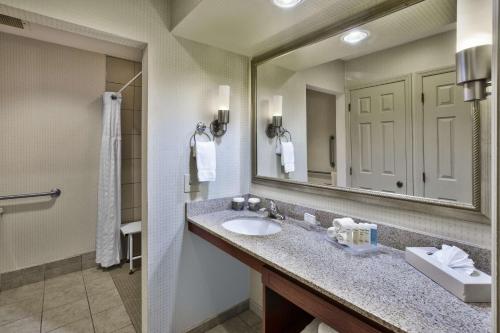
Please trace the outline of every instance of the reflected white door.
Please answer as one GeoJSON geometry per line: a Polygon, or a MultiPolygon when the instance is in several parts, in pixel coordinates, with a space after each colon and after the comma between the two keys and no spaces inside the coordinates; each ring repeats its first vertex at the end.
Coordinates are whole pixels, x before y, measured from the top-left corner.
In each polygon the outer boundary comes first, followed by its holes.
{"type": "Polygon", "coordinates": [[[350,114],[351,132],[352,187],[395,193],[407,194],[405,120],[406,115],[405,90],[405,81],[395,82],[351,91],[351,110],[350,114]]]}
{"type": "Polygon", "coordinates": [[[424,172],[425,176],[424,187],[424,197],[472,203],[472,117],[470,104],[463,101],[463,88],[456,85],[456,78],[455,71],[424,77],[422,82],[424,97],[423,109],[424,115],[423,131],[424,145],[424,172]]]}

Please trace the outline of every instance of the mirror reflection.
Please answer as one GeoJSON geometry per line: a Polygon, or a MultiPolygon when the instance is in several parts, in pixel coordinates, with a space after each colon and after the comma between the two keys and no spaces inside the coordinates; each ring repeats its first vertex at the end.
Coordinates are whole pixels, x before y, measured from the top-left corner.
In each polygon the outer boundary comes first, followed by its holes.
{"type": "MultiPolygon", "coordinates": [[[[486,158],[487,142],[483,142],[474,150],[473,138],[474,128],[479,131],[480,118],[488,118],[489,100],[478,103],[465,102],[463,87],[457,85],[455,58],[457,50],[456,0],[428,0],[418,4],[308,46],[296,50],[258,65],[256,73],[256,105],[257,175],[333,187],[343,187],[437,199],[471,204],[473,200],[473,169],[479,166],[479,158],[474,159],[474,154],[486,158]]],[[[481,136],[487,137],[488,126],[483,126],[481,136]]]]}

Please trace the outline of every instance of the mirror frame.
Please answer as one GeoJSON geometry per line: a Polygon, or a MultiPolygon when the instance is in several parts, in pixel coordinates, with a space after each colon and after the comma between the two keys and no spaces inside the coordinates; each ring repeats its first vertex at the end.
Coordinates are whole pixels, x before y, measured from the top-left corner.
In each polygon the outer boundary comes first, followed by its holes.
{"type": "MultiPolygon", "coordinates": [[[[252,138],[252,183],[319,195],[342,198],[375,205],[409,210],[479,223],[490,224],[490,220],[482,210],[481,203],[481,163],[480,130],[480,111],[473,107],[473,111],[472,176],[472,203],[458,203],[429,198],[379,192],[370,190],[336,187],[312,184],[292,180],[261,176],[257,175],[257,67],[273,59],[298,49],[337,35],[351,29],[424,1],[426,0],[389,0],[317,31],[306,35],[270,51],[252,58],[250,77],[251,86],[252,138]]],[[[492,68],[497,68],[494,63],[492,68]]]]}

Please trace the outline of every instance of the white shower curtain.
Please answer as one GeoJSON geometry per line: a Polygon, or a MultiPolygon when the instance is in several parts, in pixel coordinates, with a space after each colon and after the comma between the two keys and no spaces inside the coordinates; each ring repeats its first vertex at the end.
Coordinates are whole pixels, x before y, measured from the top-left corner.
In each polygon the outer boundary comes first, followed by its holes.
{"type": "Polygon", "coordinates": [[[121,96],[120,94],[109,92],[105,92],[103,96],[102,140],[101,145],[98,196],[98,212],[96,238],[96,263],[104,267],[108,267],[120,263],[120,255],[121,251],[120,238],[121,212],[121,125],[120,118],[121,96]]]}

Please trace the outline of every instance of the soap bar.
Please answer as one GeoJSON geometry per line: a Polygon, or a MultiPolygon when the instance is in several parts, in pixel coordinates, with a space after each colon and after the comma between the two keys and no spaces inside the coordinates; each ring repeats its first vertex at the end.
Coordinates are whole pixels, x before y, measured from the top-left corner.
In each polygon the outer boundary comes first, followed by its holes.
{"type": "Polygon", "coordinates": [[[465,274],[440,263],[431,254],[439,249],[432,247],[407,247],[405,253],[405,258],[408,263],[463,301],[466,302],[491,302],[491,277],[487,274],[476,269],[472,275],[465,274]]]}

